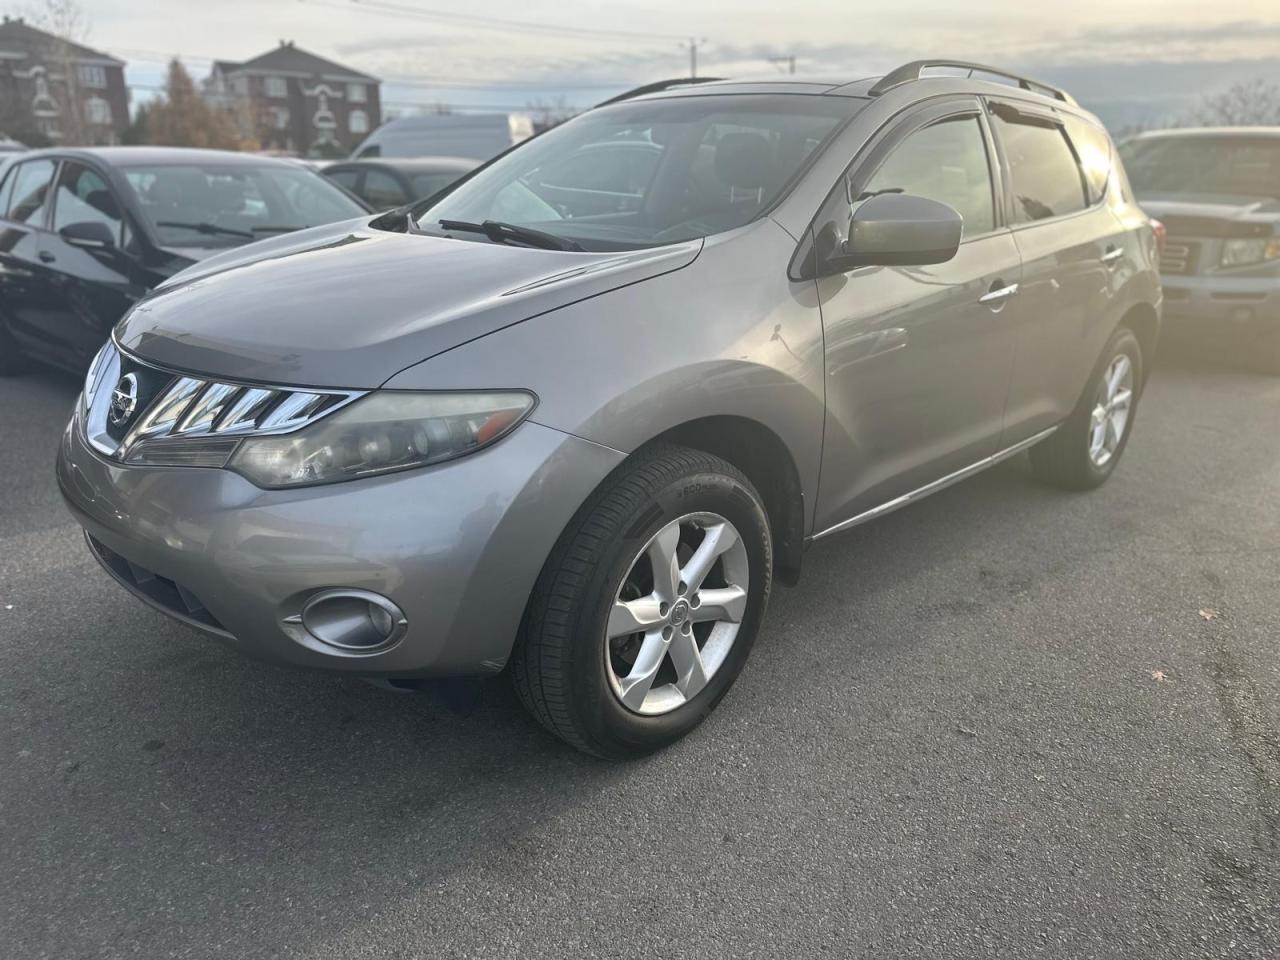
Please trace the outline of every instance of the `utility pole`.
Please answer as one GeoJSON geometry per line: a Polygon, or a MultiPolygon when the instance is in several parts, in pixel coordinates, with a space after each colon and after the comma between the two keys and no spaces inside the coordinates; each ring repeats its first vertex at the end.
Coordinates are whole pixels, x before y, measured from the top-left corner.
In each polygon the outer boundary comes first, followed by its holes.
{"type": "Polygon", "coordinates": [[[700,44],[704,45],[708,43],[707,37],[695,38],[691,38],[686,42],[681,44],[682,47],[687,47],[690,55],[690,78],[697,78],[697,56],[698,48],[700,44]]]}
{"type": "Polygon", "coordinates": [[[788,68],[786,72],[793,75],[796,73],[797,57],[795,54],[770,58],[770,62],[781,68],[785,64],[788,68]]]}

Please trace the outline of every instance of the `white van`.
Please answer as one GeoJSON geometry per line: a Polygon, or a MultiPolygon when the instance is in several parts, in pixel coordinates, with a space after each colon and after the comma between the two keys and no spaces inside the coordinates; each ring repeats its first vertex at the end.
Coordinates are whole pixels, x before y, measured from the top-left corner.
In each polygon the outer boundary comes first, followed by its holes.
{"type": "Polygon", "coordinates": [[[352,154],[352,158],[449,156],[485,161],[533,135],[534,131],[532,120],[527,114],[505,113],[501,114],[431,114],[402,117],[384,124],[368,136],[352,154]]]}

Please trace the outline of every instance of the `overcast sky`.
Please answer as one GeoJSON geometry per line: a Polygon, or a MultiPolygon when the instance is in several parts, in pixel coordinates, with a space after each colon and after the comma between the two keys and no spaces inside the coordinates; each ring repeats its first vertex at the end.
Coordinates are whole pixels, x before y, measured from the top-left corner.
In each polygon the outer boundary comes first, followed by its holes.
{"type": "MultiPolygon", "coordinates": [[[[90,44],[130,60],[129,79],[140,86],[158,82],[163,57],[180,54],[199,77],[207,72],[209,58],[244,59],[269,49],[282,38],[392,82],[383,96],[397,104],[444,102],[524,105],[533,99],[563,98],[571,104],[589,104],[625,86],[688,72],[688,53],[680,38],[706,38],[699,52],[700,72],[739,76],[779,70],[768,58],[797,55],[800,70],[867,76],[919,55],[945,55],[1052,70],[1089,64],[1241,62],[1275,56],[1280,47],[1280,0],[889,0],[880,4],[861,0],[587,0],[289,0],[79,0],[90,25],[90,44]]],[[[12,4],[0,0],[0,7],[37,8],[42,0],[12,4]]]]}

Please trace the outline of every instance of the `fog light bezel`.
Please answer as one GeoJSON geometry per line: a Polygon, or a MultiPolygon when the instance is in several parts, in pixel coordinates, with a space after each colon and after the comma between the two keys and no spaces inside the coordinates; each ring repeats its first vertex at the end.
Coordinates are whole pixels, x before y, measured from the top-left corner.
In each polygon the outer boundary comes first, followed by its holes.
{"type": "Polygon", "coordinates": [[[309,594],[294,613],[283,618],[283,624],[294,639],[311,649],[327,654],[351,657],[363,657],[381,654],[393,648],[402,640],[408,629],[408,620],[400,607],[387,597],[372,591],[354,588],[329,588],[309,594]],[[358,614],[348,611],[322,609],[341,604],[363,604],[368,628],[372,635],[381,634],[380,638],[368,643],[351,642],[344,634],[351,633],[341,625],[358,619],[358,614]],[[379,628],[378,620],[391,624],[389,631],[379,628]]]}

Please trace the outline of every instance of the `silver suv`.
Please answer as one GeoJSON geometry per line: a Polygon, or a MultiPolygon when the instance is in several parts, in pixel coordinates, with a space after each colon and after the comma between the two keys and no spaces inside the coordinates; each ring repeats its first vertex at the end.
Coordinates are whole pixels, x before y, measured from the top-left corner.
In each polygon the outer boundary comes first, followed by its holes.
{"type": "Polygon", "coordinates": [[[914,62],[878,80],[663,83],[618,99],[519,146],[420,205],[228,251],[180,274],[131,311],[94,363],[60,449],[56,476],[96,558],[132,593],[178,619],[253,656],[408,685],[422,678],[508,673],[541,723],[584,752],[624,758],[665,746],[701,722],[738,677],[759,631],[774,578],[794,583],[806,545],[878,517],[1028,448],[1038,475],[1065,488],[1092,488],[1110,476],[1125,448],[1159,327],[1160,293],[1153,228],[1134,203],[1106,133],[1063,92],[983,67],[914,62]]]}

